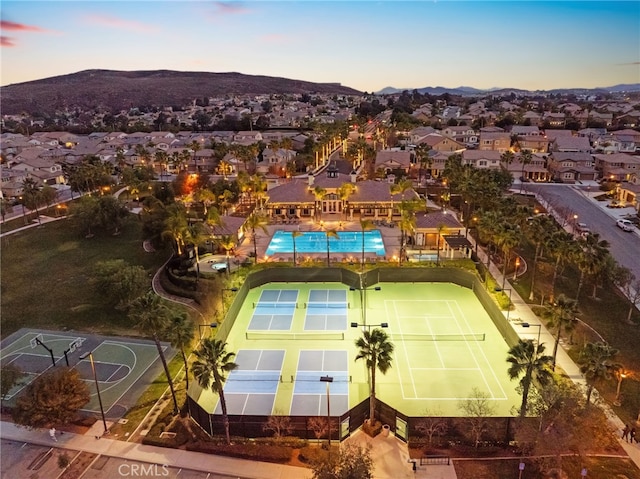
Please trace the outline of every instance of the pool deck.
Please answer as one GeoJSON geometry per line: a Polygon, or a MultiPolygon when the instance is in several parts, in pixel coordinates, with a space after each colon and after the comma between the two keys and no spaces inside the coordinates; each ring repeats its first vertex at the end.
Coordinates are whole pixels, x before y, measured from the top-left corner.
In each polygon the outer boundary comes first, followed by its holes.
{"type": "MultiPolygon", "coordinates": [[[[339,232],[344,231],[351,231],[362,232],[359,221],[351,221],[323,218],[323,224],[309,220],[302,221],[298,224],[275,224],[266,226],[268,235],[260,230],[257,231],[257,253],[260,261],[265,261],[265,253],[274,234],[278,230],[287,231],[316,232],[334,229],[339,232]]],[[[379,256],[375,253],[365,253],[366,261],[375,262],[376,259],[386,259],[390,260],[394,257],[398,257],[400,249],[400,230],[396,227],[381,226],[374,228],[380,231],[385,248],[385,256],[379,256]]],[[[237,257],[242,260],[253,253],[253,241],[249,234],[236,250],[237,257]]],[[[331,262],[360,261],[361,252],[349,253],[336,253],[330,252],[331,262]]],[[[299,258],[310,258],[320,261],[326,260],[326,251],[319,253],[299,253],[299,258]]],[[[293,253],[286,254],[278,254],[268,258],[268,261],[293,261],[293,253]]]]}

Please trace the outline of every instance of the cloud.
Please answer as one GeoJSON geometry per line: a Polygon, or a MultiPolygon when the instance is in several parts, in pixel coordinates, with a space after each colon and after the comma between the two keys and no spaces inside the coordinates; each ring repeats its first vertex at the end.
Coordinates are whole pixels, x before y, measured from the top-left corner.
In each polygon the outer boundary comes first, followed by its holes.
{"type": "Polygon", "coordinates": [[[89,14],[84,16],[84,19],[89,23],[104,26],[111,28],[148,33],[155,32],[159,30],[155,25],[147,24],[133,20],[129,20],[106,14],[89,14]]]}
{"type": "Polygon", "coordinates": [[[23,24],[9,21],[5,20],[0,20],[0,29],[5,30],[17,31],[40,32],[46,32],[47,30],[36,26],[23,24]]]}
{"type": "Polygon", "coordinates": [[[13,39],[9,37],[5,36],[0,36],[0,46],[5,47],[12,47],[16,46],[13,39]]]}
{"type": "Polygon", "coordinates": [[[244,5],[240,2],[225,2],[215,1],[211,3],[215,6],[215,13],[222,15],[235,14],[242,14],[251,13],[251,10],[244,5]]]}
{"type": "Polygon", "coordinates": [[[636,61],[634,62],[625,63],[617,64],[620,66],[635,66],[640,65],[640,61],[636,61]]]}

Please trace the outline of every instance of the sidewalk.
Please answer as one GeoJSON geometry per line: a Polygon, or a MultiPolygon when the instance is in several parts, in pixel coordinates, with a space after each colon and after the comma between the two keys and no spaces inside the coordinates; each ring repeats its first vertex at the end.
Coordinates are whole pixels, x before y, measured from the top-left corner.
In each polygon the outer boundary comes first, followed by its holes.
{"type": "Polygon", "coordinates": [[[310,469],[269,463],[258,463],[251,461],[182,450],[150,446],[104,438],[97,439],[93,436],[82,435],[66,432],[58,437],[57,442],[50,438],[47,431],[42,429],[30,430],[18,427],[11,423],[2,421],[0,425],[0,438],[5,439],[47,446],[88,452],[101,455],[160,465],[169,465],[176,468],[222,474],[245,479],[286,479],[295,478],[305,479],[313,477],[310,469]]]}

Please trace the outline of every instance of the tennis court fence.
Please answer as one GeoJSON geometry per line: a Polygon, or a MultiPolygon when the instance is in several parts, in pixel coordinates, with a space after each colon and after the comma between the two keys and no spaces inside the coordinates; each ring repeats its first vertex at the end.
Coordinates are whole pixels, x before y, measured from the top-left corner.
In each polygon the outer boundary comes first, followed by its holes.
{"type": "Polygon", "coordinates": [[[247,340],[344,340],[344,332],[297,332],[275,331],[248,331],[244,334],[247,340]]]}

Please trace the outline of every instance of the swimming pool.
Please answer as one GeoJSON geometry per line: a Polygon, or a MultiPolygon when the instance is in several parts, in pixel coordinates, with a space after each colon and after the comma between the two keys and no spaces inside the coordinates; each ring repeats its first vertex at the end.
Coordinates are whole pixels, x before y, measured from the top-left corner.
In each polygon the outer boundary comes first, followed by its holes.
{"type": "MultiPolygon", "coordinates": [[[[362,253],[363,243],[363,232],[338,232],[338,238],[329,237],[329,249],[331,253],[362,253]]],[[[295,238],[296,253],[327,253],[327,237],[325,232],[302,232],[301,236],[295,238]]],[[[279,253],[293,253],[293,242],[292,233],[288,231],[276,231],[266,251],[267,256],[279,253]]],[[[379,230],[364,231],[364,253],[374,253],[380,256],[385,255],[385,247],[379,230]]]]}

